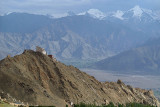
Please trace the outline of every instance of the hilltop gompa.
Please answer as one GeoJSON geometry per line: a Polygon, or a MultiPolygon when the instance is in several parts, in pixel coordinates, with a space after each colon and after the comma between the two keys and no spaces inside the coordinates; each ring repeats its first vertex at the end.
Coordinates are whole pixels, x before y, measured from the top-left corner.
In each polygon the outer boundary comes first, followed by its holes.
{"type": "Polygon", "coordinates": [[[40,52],[44,54],[45,55],[47,55],[47,53],[44,48],[42,48],[38,46],[36,46],[36,52],[40,52]]]}

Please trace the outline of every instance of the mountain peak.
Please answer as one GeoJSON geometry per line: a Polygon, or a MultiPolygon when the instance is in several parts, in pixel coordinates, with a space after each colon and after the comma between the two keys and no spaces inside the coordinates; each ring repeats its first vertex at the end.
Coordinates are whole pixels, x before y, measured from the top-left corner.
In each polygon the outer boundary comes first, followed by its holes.
{"type": "Polygon", "coordinates": [[[136,5],[135,7],[130,10],[133,11],[133,16],[140,17],[141,17],[143,12],[142,7],[141,9],[139,5],[136,5]]]}
{"type": "Polygon", "coordinates": [[[101,11],[97,9],[90,9],[85,13],[87,13],[94,18],[101,19],[105,18],[106,17],[105,13],[104,13],[101,11]]]}
{"type": "Polygon", "coordinates": [[[123,20],[124,18],[123,19],[124,12],[119,10],[116,10],[118,11],[114,13],[113,16],[119,19],[123,20]]]}

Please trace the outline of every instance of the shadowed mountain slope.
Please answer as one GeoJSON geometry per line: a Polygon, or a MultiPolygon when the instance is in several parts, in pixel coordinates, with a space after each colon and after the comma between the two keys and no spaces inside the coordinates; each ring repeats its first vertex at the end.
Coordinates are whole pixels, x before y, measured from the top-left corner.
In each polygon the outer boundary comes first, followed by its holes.
{"type": "Polygon", "coordinates": [[[139,47],[128,51],[123,52],[117,55],[103,60],[96,63],[91,66],[94,68],[101,69],[105,70],[118,72],[125,73],[138,74],[136,73],[143,74],[153,74],[155,75],[160,74],[160,42],[160,38],[155,38],[157,39],[152,39],[147,42],[139,47]]]}

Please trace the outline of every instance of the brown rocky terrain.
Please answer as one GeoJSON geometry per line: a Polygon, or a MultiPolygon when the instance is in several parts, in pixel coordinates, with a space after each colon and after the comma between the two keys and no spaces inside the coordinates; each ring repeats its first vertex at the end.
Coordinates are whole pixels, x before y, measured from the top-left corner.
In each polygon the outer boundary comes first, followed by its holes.
{"type": "MultiPolygon", "coordinates": [[[[22,54],[12,57],[7,57],[0,61],[0,93],[4,93],[8,94],[15,99],[11,101],[20,101],[25,103],[23,104],[36,105],[54,105],[58,107],[63,107],[70,102],[77,103],[83,102],[86,103],[93,103],[98,105],[105,104],[112,102],[116,104],[120,103],[123,104],[131,102],[144,103],[142,104],[159,105],[158,101],[151,90],[145,90],[137,88],[133,88],[124,84],[121,80],[118,80],[117,83],[111,82],[106,82],[104,83],[100,82],[93,77],[87,74],[72,66],[67,66],[60,62],[52,60],[50,57],[39,52],[35,52],[31,50],[25,50],[22,54]]],[[[0,94],[0,95],[5,98],[5,96],[2,96],[4,94],[0,94]]]]}

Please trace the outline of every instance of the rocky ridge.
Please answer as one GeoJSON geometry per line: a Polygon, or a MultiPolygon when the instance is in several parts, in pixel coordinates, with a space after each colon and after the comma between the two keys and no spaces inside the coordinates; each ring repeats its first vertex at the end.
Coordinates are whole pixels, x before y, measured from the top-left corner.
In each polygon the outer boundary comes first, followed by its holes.
{"type": "Polygon", "coordinates": [[[9,57],[9,56],[4,59],[0,61],[0,92],[6,93],[13,97],[14,99],[18,100],[23,101],[24,104],[35,105],[54,105],[58,107],[63,107],[70,102],[77,103],[83,102],[86,103],[90,103],[99,105],[103,104],[107,104],[112,101],[115,104],[119,104],[117,103],[123,104],[131,102],[135,102],[140,103],[154,105],[159,105],[158,101],[151,90],[146,90],[132,87],[128,85],[125,85],[122,81],[118,80],[117,83],[113,82],[107,82],[103,83],[98,81],[93,77],[87,74],[72,66],[67,66],[60,62],[52,60],[50,57],[41,53],[30,50],[26,50],[21,54],[13,57],[9,57]]]}

